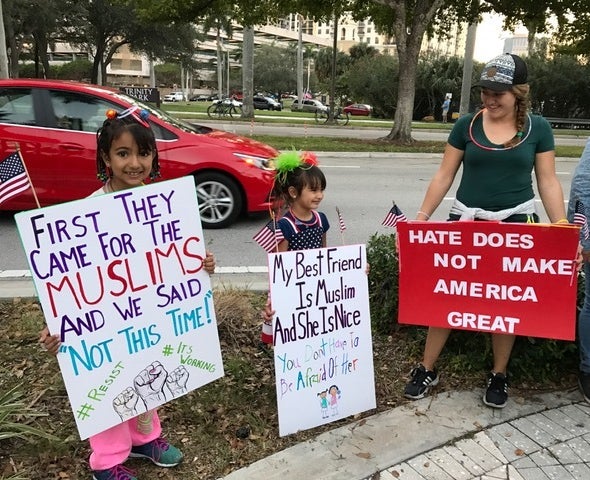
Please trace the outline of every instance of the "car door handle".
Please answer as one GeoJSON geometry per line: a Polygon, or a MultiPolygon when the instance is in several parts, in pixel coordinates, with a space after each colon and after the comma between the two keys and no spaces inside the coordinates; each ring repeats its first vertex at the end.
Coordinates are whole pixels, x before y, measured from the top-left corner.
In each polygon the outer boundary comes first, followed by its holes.
{"type": "Polygon", "coordinates": [[[80,145],[81,144],[67,143],[61,143],[59,148],[70,151],[79,151],[84,150],[84,146],[80,145]]]}

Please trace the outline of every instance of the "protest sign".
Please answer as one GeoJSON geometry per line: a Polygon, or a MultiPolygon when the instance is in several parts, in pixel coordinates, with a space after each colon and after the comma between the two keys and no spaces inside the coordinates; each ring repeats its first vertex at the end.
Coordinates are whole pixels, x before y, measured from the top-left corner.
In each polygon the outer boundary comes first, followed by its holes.
{"type": "Polygon", "coordinates": [[[575,317],[577,280],[575,260],[579,238],[579,228],[571,225],[557,225],[466,221],[462,222],[410,222],[398,225],[399,257],[399,323],[568,340],[575,339],[575,317]]]}
{"type": "Polygon", "coordinates": [[[28,260],[36,289],[50,333],[60,335],[62,344],[57,356],[79,432],[82,439],[136,416],[224,375],[209,275],[203,269],[205,249],[193,177],[185,177],[16,214],[17,225],[28,260]]]}
{"type": "Polygon", "coordinates": [[[276,253],[268,255],[271,299],[275,315],[273,321],[275,373],[280,435],[285,435],[334,421],[372,408],[376,406],[366,263],[366,252],[364,244],[339,247],[276,253]]]}

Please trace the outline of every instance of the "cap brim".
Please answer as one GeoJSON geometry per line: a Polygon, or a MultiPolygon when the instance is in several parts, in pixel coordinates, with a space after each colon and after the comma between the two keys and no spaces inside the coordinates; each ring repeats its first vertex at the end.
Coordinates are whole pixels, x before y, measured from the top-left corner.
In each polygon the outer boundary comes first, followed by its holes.
{"type": "Polygon", "coordinates": [[[487,80],[481,80],[476,86],[483,88],[489,89],[495,91],[501,92],[502,91],[507,91],[512,89],[513,85],[496,82],[491,81],[487,80]]]}

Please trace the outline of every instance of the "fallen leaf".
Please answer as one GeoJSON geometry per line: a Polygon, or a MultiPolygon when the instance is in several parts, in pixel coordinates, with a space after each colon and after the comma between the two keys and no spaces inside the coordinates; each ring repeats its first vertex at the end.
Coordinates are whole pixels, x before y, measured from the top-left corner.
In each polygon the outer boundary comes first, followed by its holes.
{"type": "Polygon", "coordinates": [[[514,455],[521,456],[525,455],[525,451],[521,449],[516,449],[514,453],[516,454],[514,455]]]}
{"type": "Polygon", "coordinates": [[[367,452],[358,452],[360,453],[356,453],[355,455],[361,458],[367,459],[371,458],[371,454],[367,452]]]}

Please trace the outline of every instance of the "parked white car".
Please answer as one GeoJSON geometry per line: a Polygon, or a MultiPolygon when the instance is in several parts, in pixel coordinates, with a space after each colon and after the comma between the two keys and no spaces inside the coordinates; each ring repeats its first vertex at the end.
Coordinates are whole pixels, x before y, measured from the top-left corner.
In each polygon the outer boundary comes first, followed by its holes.
{"type": "Polygon", "coordinates": [[[173,92],[164,96],[163,101],[167,102],[171,102],[184,101],[185,99],[183,92],[179,91],[180,92],[173,92]]]}

